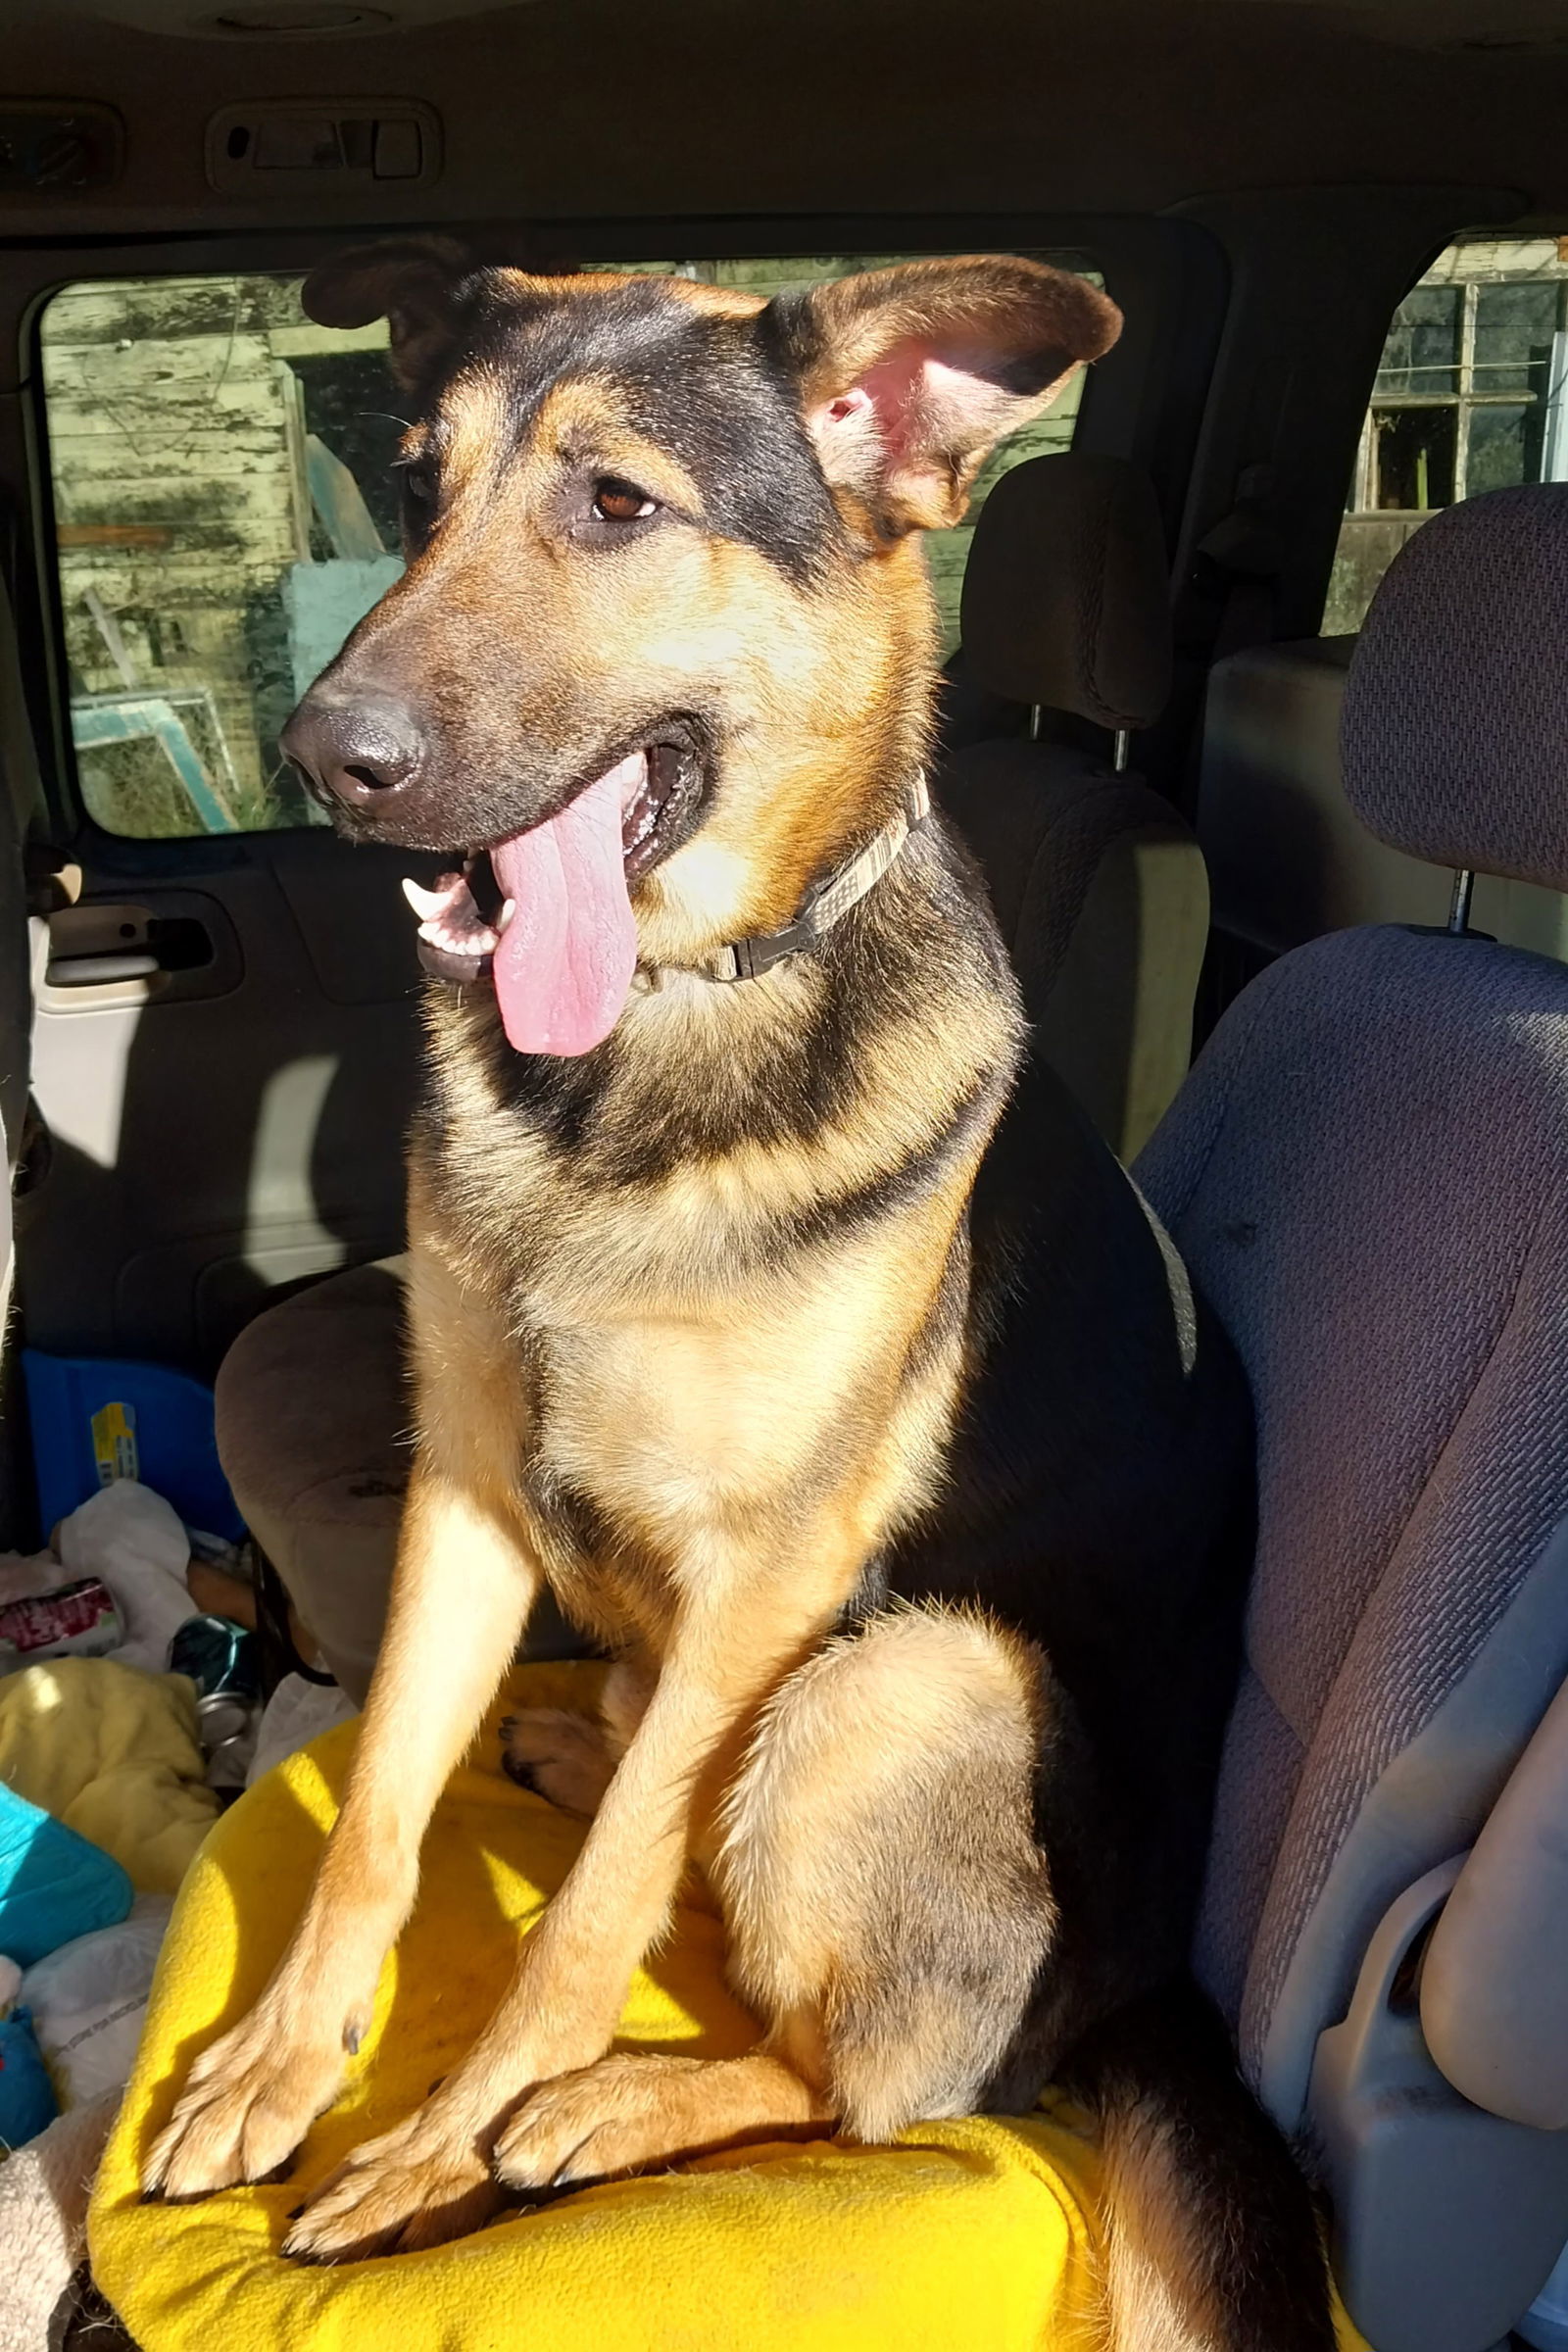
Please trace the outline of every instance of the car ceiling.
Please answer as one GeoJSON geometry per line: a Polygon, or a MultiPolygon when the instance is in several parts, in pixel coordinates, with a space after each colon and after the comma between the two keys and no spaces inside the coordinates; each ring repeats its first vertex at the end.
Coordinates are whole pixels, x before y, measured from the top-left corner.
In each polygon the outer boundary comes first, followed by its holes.
{"type": "Polygon", "coordinates": [[[1568,0],[1079,0],[1077,7],[1019,0],[548,0],[477,13],[464,0],[374,0],[382,28],[353,36],[260,36],[213,27],[225,15],[247,26],[354,0],[0,0],[7,92],[13,98],[94,99],[117,107],[126,125],[125,167],[113,191],[70,198],[0,194],[0,236],[449,219],[1149,211],[1240,190],[1360,184],[1493,187],[1516,191],[1522,217],[1568,215],[1568,0]],[[445,166],[433,188],[218,197],[203,173],[202,128],[215,110],[238,100],[296,95],[424,99],[443,116],[445,166]]]}

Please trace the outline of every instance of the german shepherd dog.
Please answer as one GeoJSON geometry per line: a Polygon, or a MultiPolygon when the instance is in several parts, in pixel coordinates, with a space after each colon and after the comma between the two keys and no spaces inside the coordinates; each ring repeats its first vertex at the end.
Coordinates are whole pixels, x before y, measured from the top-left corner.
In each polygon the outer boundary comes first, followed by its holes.
{"type": "Polygon", "coordinates": [[[410,1307],[418,1438],[389,1621],[343,1806],[293,1939],[255,2009],[199,2059],[146,2168],[149,2190],[182,2198],[272,2174],[335,2095],[416,1888],[420,1837],[512,1659],[542,1586],[615,1657],[600,1721],[525,1712],[507,1731],[514,1776],[593,1822],[493,2021],[420,2110],[357,2154],[297,2215],[284,2250],[319,2262],[427,2246],[476,2229],[505,2201],[805,2130],[883,2142],[917,2118],[1028,2108],[1053,2079],[1100,2108],[1109,2148],[1108,2328],[1121,2351],[1326,2352],[1333,2339],[1311,2201],[1183,1975],[1246,1583],[1250,1428],[1241,1374],[1150,1212],[1045,1068],[1026,1065],[1017,992],[978,877],[920,783],[937,679],[933,608],[917,534],[957,521],[985,455],[1115,340],[1120,316],[1087,281],[1013,257],[924,261],[761,299],[678,278],[529,275],[416,238],[344,255],[307,282],[312,316],[347,327],[388,317],[395,372],[416,407],[402,464],[409,567],[295,712],[284,746],[345,833],[458,859],[416,903],[428,966],[428,1076],[412,1142],[410,1307]],[[763,2032],[740,2060],[608,2054],[633,1968],[660,1936],[691,1857],[721,1897],[734,1980],[763,2032]]]}

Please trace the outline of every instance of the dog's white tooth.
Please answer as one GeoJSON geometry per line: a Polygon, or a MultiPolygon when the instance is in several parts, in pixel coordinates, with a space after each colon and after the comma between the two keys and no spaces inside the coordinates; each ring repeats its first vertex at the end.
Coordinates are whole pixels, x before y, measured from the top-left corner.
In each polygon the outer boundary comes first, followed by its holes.
{"type": "Polygon", "coordinates": [[[646,748],[628,755],[611,773],[619,780],[623,813],[629,809],[646,781],[649,767],[649,756],[646,748]]]}
{"type": "Polygon", "coordinates": [[[516,911],[516,902],[510,897],[505,900],[494,927],[495,936],[498,940],[505,934],[516,911]]]}
{"type": "Polygon", "coordinates": [[[493,954],[498,944],[498,935],[486,925],[461,929],[437,919],[419,925],[418,937],[440,951],[466,957],[476,957],[493,954]]]}
{"type": "Polygon", "coordinates": [[[408,904],[421,918],[423,924],[428,924],[438,919],[446,910],[450,903],[451,891],[428,890],[412,877],[403,877],[401,887],[408,904]]]}

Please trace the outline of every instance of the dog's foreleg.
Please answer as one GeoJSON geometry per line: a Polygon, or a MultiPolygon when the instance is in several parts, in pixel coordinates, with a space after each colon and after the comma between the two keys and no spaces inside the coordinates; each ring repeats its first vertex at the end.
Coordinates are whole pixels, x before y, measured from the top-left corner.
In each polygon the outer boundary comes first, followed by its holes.
{"type": "Polygon", "coordinates": [[[836,2120],[835,2101],[774,2050],[760,2049],[737,2058],[709,2060],[660,2053],[613,2052],[586,2070],[556,2079],[528,2100],[504,2132],[496,2153],[496,2169],[507,2185],[523,2193],[564,2188],[656,2165],[662,2167],[737,2142],[829,2129],[836,2120]]]}
{"type": "Polygon", "coordinates": [[[540,1580],[537,1562],[505,1505],[485,1503],[466,1485],[425,1463],[411,1482],[387,1627],[343,1801],[295,1934],[256,2005],[195,2063],[185,2091],[145,2164],[146,2187],[180,2198],[258,2179],[278,2167],[338,2091],[346,2062],[368,2028],[380,1966],[413,1906],[422,1836],[442,1788],[468,1744],[513,1654],[540,1580]]]}
{"type": "Polygon", "coordinates": [[[656,1689],[566,1881],[524,1943],[510,1990],[475,2047],[420,2110],[392,2132],[361,2148],[305,2210],[284,2249],[306,2259],[328,2260],[428,2245],[472,2227],[486,2210],[472,2179],[476,2153],[488,2160],[512,2112],[534,2085],[601,2058],[613,2036],[633,1970],[666,1924],[697,1824],[708,1818],[765,1699],[816,1642],[859,1570],[841,1534],[837,1547],[824,1543],[803,1570],[725,1578],[687,1607],[672,1637],[656,1689]]]}

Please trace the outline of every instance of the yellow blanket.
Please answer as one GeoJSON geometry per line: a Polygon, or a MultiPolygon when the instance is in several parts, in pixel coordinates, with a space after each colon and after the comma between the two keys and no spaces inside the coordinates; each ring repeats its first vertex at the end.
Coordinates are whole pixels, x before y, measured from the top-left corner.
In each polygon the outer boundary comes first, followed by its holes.
{"type": "MultiPolygon", "coordinates": [[[[272,1968],[333,1815],[356,1730],[345,1725],[280,1767],[222,1818],[184,1885],[160,1969],[138,2063],[95,2189],[88,2232],[95,2279],[146,2352],[1091,2352],[1097,2240],[1095,2149],[1064,2114],[918,2126],[890,2150],[792,2144],[699,2160],[673,2174],[589,2189],[537,2212],[513,2215],[456,2246],[333,2269],[299,2269],[279,2259],[286,2214],[357,2142],[404,2115],[464,2051],[504,1987],[516,1938],[566,1873],[583,1830],[502,1777],[493,1725],[452,1782],[427,1841],[419,1905],[383,1978],[374,2023],[341,2102],[311,2132],[292,2180],[176,2208],[138,2203],[138,2161],[167,2117],[187,2057],[246,2007],[272,1968]]],[[[723,1987],[721,1926],[698,1889],[680,1911],[675,1936],[634,1982],[623,2020],[624,2044],[723,2056],[748,2048],[757,2029],[723,1987]]],[[[601,1670],[583,1665],[519,1668],[505,1704],[591,1704],[601,1670]]]]}
{"type": "Polygon", "coordinates": [[[140,1892],[173,1893],[220,1809],[218,1796],[205,1784],[206,1763],[196,1737],[195,1686],[183,1675],[155,1675],[103,1659],[65,1658],[43,1662],[0,1680],[0,1777],[29,1801],[54,1815],[120,1861],[140,1892]]]}

